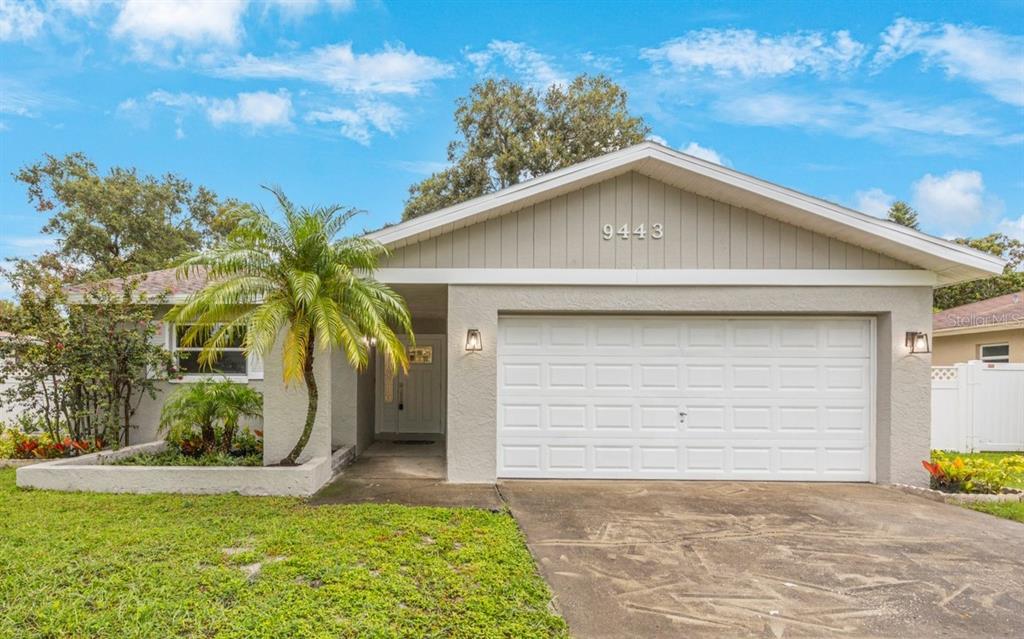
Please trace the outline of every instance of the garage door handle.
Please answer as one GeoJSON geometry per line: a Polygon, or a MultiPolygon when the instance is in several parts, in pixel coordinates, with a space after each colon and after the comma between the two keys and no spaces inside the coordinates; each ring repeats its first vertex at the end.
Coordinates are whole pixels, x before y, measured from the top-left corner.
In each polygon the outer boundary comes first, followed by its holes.
{"type": "Polygon", "coordinates": [[[684,410],[680,410],[679,412],[680,422],[685,422],[688,413],[684,410]]]}

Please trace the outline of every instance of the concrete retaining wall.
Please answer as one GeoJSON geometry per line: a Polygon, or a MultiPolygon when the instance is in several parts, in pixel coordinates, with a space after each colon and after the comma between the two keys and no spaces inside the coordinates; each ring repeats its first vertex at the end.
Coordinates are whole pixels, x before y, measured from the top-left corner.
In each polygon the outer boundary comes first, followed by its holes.
{"type": "Polygon", "coordinates": [[[246,495],[290,496],[310,496],[330,480],[333,474],[331,456],[318,456],[296,467],[203,467],[117,466],[106,463],[141,453],[155,453],[164,449],[166,442],[153,442],[118,450],[91,454],[76,458],[58,460],[19,468],[15,474],[18,487],[66,491],[145,494],[152,493],[210,494],[235,493],[246,495]]]}

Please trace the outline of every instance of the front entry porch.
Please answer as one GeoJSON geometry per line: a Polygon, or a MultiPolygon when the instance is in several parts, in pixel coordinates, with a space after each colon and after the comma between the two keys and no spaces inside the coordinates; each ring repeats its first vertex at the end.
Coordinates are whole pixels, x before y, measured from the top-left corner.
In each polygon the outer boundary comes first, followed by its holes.
{"type": "Polygon", "coordinates": [[[502,509],[503,503],[494,485],[472,484],[451,484],[446,481],[445,450],[443,441],[424,443],[420,441],[378,441],[371,444],[350,466],[309,500],[312,505],[370,503],[391,503],[411,506],[472,507],[498,511],[502,509]]]}
{"type": "Polygon", "coordinates": [[[418,440],[397,440],[393,441],[377,441],[372,444],[348,467],[342,471],[345,477],[358,479],[414,479],[445,480],[446,476],[444,442],[440,440],[436,441],[418,440]]]}
{"type": "Polygon", "coordinates": [[[354,448],[355,462],[342,472],[346,479],[374,481],[415,479],[441,482],[447,479],[446,457],[447,395],[447,287],[432,285],[410,285],[393,287],[406,301],[412,317],[415,339],[400,335],[409,355],[410,364],[407,373],[389,370],[378,352],[374,354],[367,368],[357,373],[348,364],[340,352],[331,353],[329,414],[331,451],[354,448]]]}

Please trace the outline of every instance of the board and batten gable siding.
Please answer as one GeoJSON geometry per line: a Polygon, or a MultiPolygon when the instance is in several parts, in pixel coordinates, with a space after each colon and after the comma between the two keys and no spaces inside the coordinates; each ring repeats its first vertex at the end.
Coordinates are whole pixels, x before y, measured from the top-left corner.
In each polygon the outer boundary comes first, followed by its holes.
{"type": "Polygon", "coordinates": [[[912,267],[898,260],[736,207],[686,192],[633,171],[557,198],[394,250],[381,267],[402,268],[533,268],[668,269],[907,269],[912,267]],[[632,230],[644,223],[649,238],[602,239],[602,226],[610,223],[616,232],[625,224],[632,230]],[[664,224],[664,238],[650,239],[651,224],[664,224]]]}

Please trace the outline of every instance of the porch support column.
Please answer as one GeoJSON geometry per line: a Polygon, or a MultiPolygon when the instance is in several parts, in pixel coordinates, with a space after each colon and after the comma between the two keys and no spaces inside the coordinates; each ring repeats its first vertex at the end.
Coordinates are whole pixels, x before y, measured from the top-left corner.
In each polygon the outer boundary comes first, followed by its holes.
{"type": "MultiPolygon", "coordinates": [[[[302,433],[308,404],[306,387],[303,381],[293,382],[286,387],[283,381],[281,346],[284,338],[283,333],[278,338],[272,351],[264,360],[264,465],[278,464],[292,449],[302,433]]],[[[318,390],[318,407],[311,438],[297,462],[303,463],[315,457],[329,457],[331,453],[331,415],[332,399],[331,354],[317,349],[314,355],[314,373],[318,390]]]]}
{"type": "MultiPolygon", "coordinates": [[[[331,362],[331,442],[334,449],[350,446],[358,444],[358,419],[359,415],[358,374],[349,363],[343,351],[339,350],[334,351],[330,354],[331,362]]],[[[362,451],[362,446],[357,451],[362,451]]]]}

